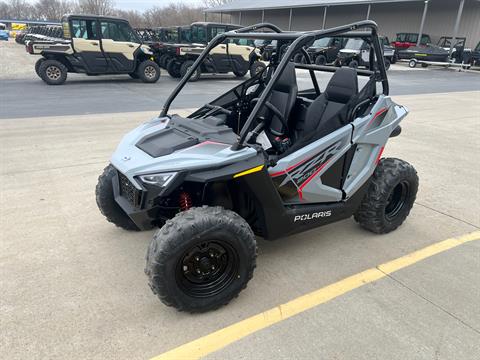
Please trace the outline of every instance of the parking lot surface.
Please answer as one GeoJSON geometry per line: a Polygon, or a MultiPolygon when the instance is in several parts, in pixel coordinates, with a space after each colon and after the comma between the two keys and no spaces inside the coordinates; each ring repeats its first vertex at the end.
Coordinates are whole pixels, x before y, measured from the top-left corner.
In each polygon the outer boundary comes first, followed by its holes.
{"type": "MultiPolygon", "coordinates": [[[[134,233],[122,231],[107,223],[96,208],[94,193],[97,178],[124,133],[158,113],[159,108],[132,108],[126,113],[121,106],[126,97],[104,99],[105,112],[86,115],[85,100],[103,86],[103,94],[113,87],[138,99],[145,93],[162,88],[161,83],[151,87],[122,80],[113,84],[101,79],[96,86],[88,82],[48,88],[36,79],[8,80],[22,89],[39,88],[38,96],[26,99],[17,110],[3,99],[0,126],[1,181],[0,212],[0,265],[1,283],[0,352],[5,359],[35,358],[144,359],[158,355],[254,315],[378,265],[451,237],[464,235],[480,229],[480,168],[474,165],[480,153],[478,118],[480,91],[394,96],[394,100],[408,107],[411,113],[402,125],[404,133],[388,143],[385,155],[402,158],[416,166],[420,179],[420,188],[416,203],[406,223],[392,234],[377,236],[362,230],[352,219],[273,242],[258,240],[259,256],[254,278],[236,300],[217,311],[199,315],[185,314],[164,306],[149,290],[143,270],[145,252],[153,232],[134,233]],[[60,98],[71,99],[69,89],[79,97],[66,101],[75,110],[71,116],[44,116],[50,107],[63,106],[60,98]],[[43,99],[44,93],[51,94],[47,104],[43,99]],[[137,85],[143,92],[135,95],[137,85]]],[[[480,243],[476,241],[448,250],[244,338],[210,355],[212,359],[410,358],[475,359],[480,351],[480,316],[477,305],[480,299],[480,243]]],[[[206,92],[207,82],[198,82],[191,98],[206,92]]],[[[462,76],[466,74],[428,70],[436,76],[462,76]]],[[[231,87],[232,81],[221,80],[226,84],[231,87]]]]}
{"type": "MultiPolygon", "coordinates": [[[[34,72],[34,64],[38,57],[26,53],[23,47],[11,41],[7,43],[0,43],[0,75],[2,91],[0,118],[11,118],[52,116],[149,111],[159,112],[166,98],[178,83],[178,79],[172,79],[164,69],[159,82],[155,84],[144,84],[125,75],[109,76],[88,76],[81,74],[69,74],[67,82],[61,86],[48,86],[42,82],[34,72]]],[[[407,63],[397,63],[388,71],[391,95],[406,95],[451,92],[480,91],[480,72],[460,72],[450,69],[409,69],[407,63]]],[[[181,95],[172,105],[176,108],[188,108],[200,106],[214,99],[240,82],[231,74],[225,75],[203,75],[199,82],[187,85],[181,95]]],[[[298,84],[312,87],[307,71],[298,71],[298,84]]]]}

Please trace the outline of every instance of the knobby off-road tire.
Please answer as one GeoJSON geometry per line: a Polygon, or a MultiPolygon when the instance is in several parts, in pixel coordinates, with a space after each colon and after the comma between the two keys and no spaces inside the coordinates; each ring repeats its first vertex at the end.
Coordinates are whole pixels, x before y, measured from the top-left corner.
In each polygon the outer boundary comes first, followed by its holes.
{"type": "Polygon", "coordinates": [[[35,71],[38,77],[42,78],[40,73],[39,70],[41,65],[46,59],[42,57],[43,58],[38,59],[35,64],[35,71]]]}
{"type": "Polygon", "coordinates": [[[259,61],[254,61],[249,70],[250,74],[251,79],[261,72],[266,68],[266,66],[263,62],[259,61]]]}
{"type": "Polygon", "coordinates": [[[106,220],[123,229],[131,231],[138,231],[140,230],[117,203],[114,198],[112,179],[116,176],[116,169],[110,164],[105,168],[103,172],[99,177],[96,189],[96,199],[97,205],[100,211],[106,218],[106,220]]]}
{"type": "Polygon", "coordinates": [[[413,166],[403,160],[392,158],[385,158],[380,161],[373,175],[367,192],[359,207],[354,215],[354,219],[364,228],[372,232],[379,234],[389,233],[399,227],[405,220],[409,214],[416,198],[419,182],[417,173],[413,166]]]}
{"type": "Polygon", "coordinates": [[[150,60],[146,60],[141,63],[138,66],[136,73],[141,81],[145,83],[155,83],[159,80],[161,72],[160,68],[156,62],[150,60]]]}
{"type": "Polygon", "coordinates": [[[248,282],[252,278],[256,262],[256,242],[254,234],[246,221],[236,213],[221,207],[209,207],[205,206],[201,208],[194,208],[176,215],[174,219],[168,220],[164,226],[156,232],[147,252],[145,272],[152,290],[164,304],[174,307],[181,311],[196,312],[203,312],[213,310],[228,303],[246,287],[248,282]]]}
{"type": "Polygon", "coordinates": [[[316,59],[315,60],[315,64],[320,65],[326,65],[327,63],[327,59],[325,55],[318,55],[316,59]]]}
{"type": "Polygon", "coordinates": [[[68,70],[66,66],[60,62],[56,60],[50,60],[46,59],[46,60],[42,62],[39,66],[38,72],[40,76],[43,81],[50,85],[61,85],[66,81],[67,77],[68,70]]]}
{"type": "MultiPolygon", "coordinates": [[[[181,65],[180,70],[180,75],[182,78],[186,75],[190,68],[194,63],[195,62],[191,60],[187,60],[181,65]]],[[[198,66],[194,73],[190,78],[189,81],[192,82],[198,81],[201,75],[201,70],[198,66]]]]}
{"type": "Polygon", "coordinates": [[[169,75],[174,78],[179,78],[181,77],[180,70],[180,66],[172,59],[168,61],[166,68],[169,75]]]}

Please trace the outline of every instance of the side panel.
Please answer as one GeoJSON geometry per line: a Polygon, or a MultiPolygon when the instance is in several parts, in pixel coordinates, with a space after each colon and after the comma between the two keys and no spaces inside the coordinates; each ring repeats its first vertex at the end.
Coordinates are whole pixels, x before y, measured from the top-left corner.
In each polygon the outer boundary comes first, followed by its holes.
{"type": "Polygon", "coordinates": [[[111,39],[102,39],[102,47],[106,57],[109,64],[110,69],[115,71],[124,72],[133,71],[135,64],[135,58],[134,54],[139,48],[141,44],[131,42],[115,41],[111,39]]]}
{"type": "Polygon", "coordinates": [[[100,40],[92,40],[80,38],[75,38],[71,40],[75,51],[75,57],[84,65],[86,72],[91,73],[101,73],[106,71],[107,67],[107,62],[103,53],[100,47],[100,40]]]}
{"type": "Polygon", "coordinates": [[[353,128],[351,125],[347,125],[334,132],[279,160],[275,167],[269,168],[269,173],[277,187],[279,192],[286,203],[292,204],[319,203],[340,201],[343,197],[342,191],[333,187],[323,184],[321,178],[324,173],[339,160],[351,148],[351,139],[353,128]]]}
{"type": "Polygon", "coordinates": [[[352,138],[353,143],[357,144],[357,148],[350,168],[344,186],[344,191],[347,198],[351,197],[364,183],[373,173],[391,133],[409,112],[403,107],[395,104],[390,97],[381,96],[372,109],[369,115],[357,119],[353,122],[354,130],[352,138]]]}

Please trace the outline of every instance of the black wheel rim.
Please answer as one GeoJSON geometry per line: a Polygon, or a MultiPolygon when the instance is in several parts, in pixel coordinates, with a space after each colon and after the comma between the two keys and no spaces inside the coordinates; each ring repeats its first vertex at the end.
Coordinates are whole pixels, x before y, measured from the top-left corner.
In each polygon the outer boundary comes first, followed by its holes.
{"type": "Polygon", "coordinates": [[[186,251],[180,258],[177,265],[176,273],[176,277],[178,285],[187,295],[197,298],[205,298],[214,296],[220,293],[234,281],[238,277],[239,261],[239,257],[237,251],[229,244],[223,240],[210,240],[198,243],[186,251]]]}
{"type": "Polygon", "coordinates": [[[385,214],[386,218],[390,221],[394,219],[404,208],[407,202],[409,195],[410,189],[408,181],[402,181],[394,187],[389,196],[385,210],[385,214]]]}

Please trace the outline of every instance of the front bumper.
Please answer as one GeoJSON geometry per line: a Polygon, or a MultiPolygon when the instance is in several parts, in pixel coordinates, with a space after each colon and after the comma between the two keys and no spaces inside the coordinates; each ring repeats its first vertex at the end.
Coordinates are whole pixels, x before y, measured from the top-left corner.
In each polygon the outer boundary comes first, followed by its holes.
{"type": "Polygon", "coordinates": [[[155,201],[166,192],[164,188],[153,187],[148,188],[140,183],[141,190],[134,186],[126,176],[117,170],[117,174],[113,179],[113,189],[115,201],[137,226],[141,230],[148,230],[153,228],[170,217],[165,214],[164,209],[155,201]]]}

